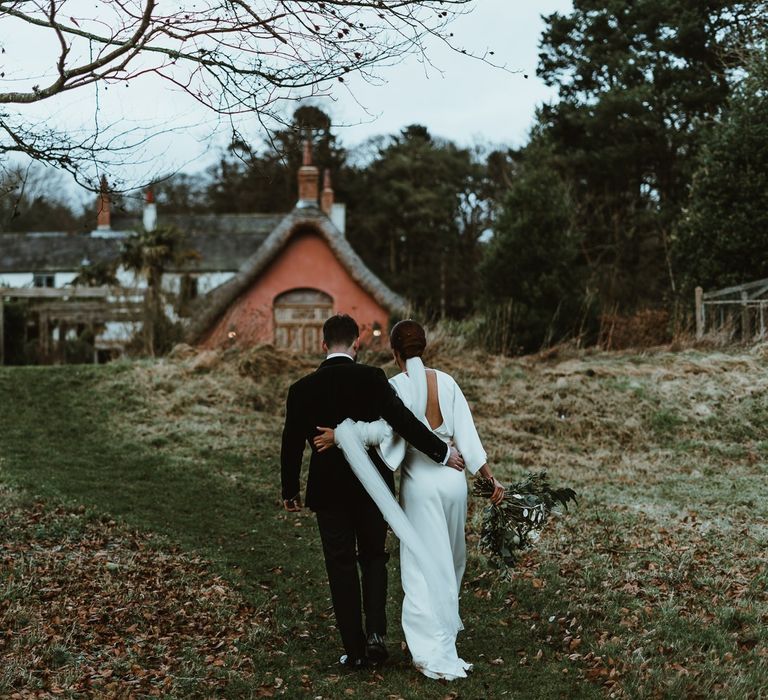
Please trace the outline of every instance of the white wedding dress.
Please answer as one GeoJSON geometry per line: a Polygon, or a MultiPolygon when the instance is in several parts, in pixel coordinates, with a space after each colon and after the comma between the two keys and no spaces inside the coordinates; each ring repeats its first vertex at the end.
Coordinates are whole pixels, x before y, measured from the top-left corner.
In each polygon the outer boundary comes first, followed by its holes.
{"type": "MultiPolygon", "coordinates": [[[[462,626],[459,614],[459,596],[466,560],[465,526],[467,505],[467,483],[464,473],[436,463],[404,442],[383,420],[373,423],[354,423],[348,419],[336,429],[336,440],[356,474],[400,539],[401,577],[404,594],[402,626],[415,667],[429,678],[453,680],[464,676],[473,666],[457,656],[456,637],[462,626]],[[365,452],[364,445],[374,445],[391,469],[401,468],[400,509],[365,452]]],[[[444,422],[432,431],[447,443],[453,442],[462,454],[468,471],[474,475],[486,462],[487,458],[476,430],[468,404],[460,388],[450,375],[436,370],[439,406],[444,422]]],[[[427,386],[425,369],[419,357],[407,361],[407,373],[399,374],[390,381],[405,405],[426,425],[427,386]]]]}

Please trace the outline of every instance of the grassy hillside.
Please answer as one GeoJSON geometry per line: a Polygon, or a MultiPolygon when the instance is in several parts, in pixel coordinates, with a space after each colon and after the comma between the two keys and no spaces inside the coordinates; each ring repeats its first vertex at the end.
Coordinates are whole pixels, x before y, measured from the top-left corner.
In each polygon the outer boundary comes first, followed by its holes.
{"type": "MultiPolygon", "coordinates": [[[[0,629],[0,696],[50,691],[177,697],[512,697],[757,697],[768,684],[768,581],[764,554],[768,538],[768,364],[761,353],[601,354],[519,360],[441,352],[428,362],[454,374],[472,403],[482,436],[498,473],[514,481],[529,469],[548,468],[553,483],[573,486],[581,495],[579,509],[552,523],[511,584],[499,583],[473,553],[463,590],[460,654],[477,665],[471,679],[443,686],[411,671],[400,643],[396,557],[391,572],[391,663],[378,671],[350,677],[338,674],[335,664],[339,651],[315,524],[310,512],[295,516],[280,511],[278,458],[283,399],[287,386],[313,363],[263,349],[241,354],[179,352],[172,360],[96,367],[0,368],[0,629]]],[[[473,503],[470,528],[478,517],[473,503]]]]}

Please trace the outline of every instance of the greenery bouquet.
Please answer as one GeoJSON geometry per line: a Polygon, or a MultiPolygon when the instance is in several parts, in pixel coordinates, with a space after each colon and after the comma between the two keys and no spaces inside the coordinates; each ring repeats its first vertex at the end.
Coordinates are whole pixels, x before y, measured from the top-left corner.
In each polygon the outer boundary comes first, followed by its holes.
{"type": "MultiPolygon", "coordinates": [[[[479,546],[494,566],[500,570],[503,578],[508,579],[511,575],[511,568],[517,560],[517,553],[533,546],[550,515],[557,505],[561,505],[567,510],[569,501],[577,502],[575,490],[568,488],[552,489],[545,471],[537,473],[529,473],[523,481],[509,485],[500,505],[489,504],[483,512],[479,546]]],[[[493,481],[481,477],[474,480],[473,495],[488,498],[493,492],[493,481]]]]}

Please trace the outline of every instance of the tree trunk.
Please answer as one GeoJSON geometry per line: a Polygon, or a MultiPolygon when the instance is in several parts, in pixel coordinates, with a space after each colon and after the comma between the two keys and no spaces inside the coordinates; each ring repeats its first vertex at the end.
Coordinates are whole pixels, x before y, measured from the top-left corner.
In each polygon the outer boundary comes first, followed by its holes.
{"type": "Polygon", "coordinates": [[[143,326],[144,348],[144,353],[149,356],[153,356],[154,338],[153,307],[153,303],[152,299],[153,293],[149,285],[145,293],[144,308],[144,321],[143,326]]]}
{"type": "Polygon", "coordinates": [[[156,356],[157,346],[156,329],[162,314],[161,286],[162,274],[161,270],[155,268],[151,268],[148,272],[148,284],[146,302],[146,307],[147,311],[145,321],[145,352],[152,357],[156,356]]]}
{"type": "Polygon", "coordinates": [[[4,328],[4,300],[0,297],[0,366],[4,365],[4,359],[5,355],[4,351],[5,347],[4,328]]]}
{"type": "Polygon", "coordinates": [[[441,319],[445,319],[446,315],[446,254],[444,249],[441,253],[440,274],[440,315],[441,319]]]}

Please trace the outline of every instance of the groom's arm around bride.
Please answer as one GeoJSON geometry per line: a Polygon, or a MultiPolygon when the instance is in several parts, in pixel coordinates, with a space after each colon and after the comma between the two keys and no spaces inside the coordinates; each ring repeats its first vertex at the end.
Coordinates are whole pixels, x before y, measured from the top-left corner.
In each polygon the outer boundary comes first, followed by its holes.
{"type": "MultiPolygon", "coordinates": [[[[288,510],[297,510],[301,507],[300,488],[301,463],[307,443],[312,448],[307,485],[307,506],[314,510],[340,502],[344,495],[365,495],[353,474],[339,450],[318,453],[312,446],[312,439],[319,433],[318,426],[336,426],[346,419],[370,422],[383,418],[405,440],[437,463],[463,471],[465,463],[455,447],[449,446],[428,429],[402,402],[389,383],[384,372],[379,368],[356,363],[354,358],[359,340],[357,336],[351,344],[344,340],[335,345],[328,345],[329,356],[316,371],[300,380],[290,387],[287,397],[285,423],[282,439],[281,462],[282,497],[288,510]]],[[[394,488],[393,475],[373,452],[374,460],[386,481],[394,488]]]]}
{"type": "MultiPolygon", "coordinates": [[[[286,415],[282,441],[281,462],[282,494],[287,510],[297,510],[301,507],[300,488],[301,467],[305,446],[309,443],[312,450],[307,488],[307,505],[311,507],[312,499],[326,501],[331,480],[338,481],[337,470],[340,466],[349,477],[354,478],[340,451],[334,450],[329,453],[317,453],[310,442],[318,432],[318,426],[328,424],[337,425],[347,418],[358,421],[372,421],[382,418],[404,439],[437,463],[460,470],[464,468],[463,459],[455,447],[446,445],[415,417],[397,396],[381,369],[357,364],[350,360],[333,358],[323,363],[318,370],[291,387],[286,402],[286,415]],[[350,383],[358,396],[343,405],[338,405],[338,396],[333,395],[339,386],[328,386],[329,383],[350,383]],[[328,372],[327,381],[306,381],[333,367],[335,372],[328,372]],[[324,477],[314,472],[323,464],[329,469],[324,477]]],[[[388,482],[392,472],[387,469],[382,475],[388,482]]],[[[376,456],[377,467],[381,464],[376,456]]]]}

